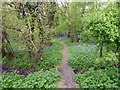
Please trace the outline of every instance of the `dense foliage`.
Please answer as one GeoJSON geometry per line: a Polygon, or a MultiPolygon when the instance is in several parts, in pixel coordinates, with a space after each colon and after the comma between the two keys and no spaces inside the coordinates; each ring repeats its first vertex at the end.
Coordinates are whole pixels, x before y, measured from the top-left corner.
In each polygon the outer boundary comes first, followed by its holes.
{"type": "Polygon", "coordinates": [[[82,88],[119,88],[118,79],[118,75],[119,77],[118,72],[118,68],[114,67],[112,67],[110,68],[97,70],[97,72],[94,68],[90,68],[89,71],[88,71],[83,74],[79,74],[75,75],[75,78],[78,84],[79,83],[80,84],[82,88]]]}
{"type": "Polygon", "coordinates": [[[2,84],[3,88],[56,88],[57,86],[56,82],[57,84],[57,82],[60,78],[60,76],[58,72],[54,69],[50,69],[50,71],[45,71],[41,70],[38,72],[32,73],[30,74],[26,77],[22,76],[24,75],[19,75],[14,72],[10,73],[4,72],[2,75],[2,84]]]}

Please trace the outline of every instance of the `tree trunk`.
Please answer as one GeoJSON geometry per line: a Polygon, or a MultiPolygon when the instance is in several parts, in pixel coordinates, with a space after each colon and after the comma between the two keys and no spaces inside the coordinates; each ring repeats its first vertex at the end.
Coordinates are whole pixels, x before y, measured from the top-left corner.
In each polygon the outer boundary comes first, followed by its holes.
{"type": "MultiPolygon", "coordinates": [[[[23,11],[24,15],[23,18],[25,19],[26,23],[26,25],[29,29],[29,38],[28,36],[29,40],[25,43],[29,43],[27,45],[28,49],[29,57],[32,58],[35,56],[34,51],[34,34],[33,36],[34,28],[34,24],[31,24],[31,23],[28,17],[27,16],[25,9],[23,7],[23,11]]],[[[32,22],[34,22],[34,19],[32,17],[32,22]]]]}
{"type": "Polygon", "coordinates": [[[72,35],[71,37],[71,43],[75,42],[74,41],[74,37],[72,35]]]}
{"type": "Polygon", "coordinates": [[[116,51],[118,54],[117,58],[118,58],[119,61],[120,57],[120,46],[118,44],[116,51]]]}
{"type": "Polygon", "coordinates": [[[100,50],[100,57],[102,57],[102,53],[103,47],[101,45],[100,50]]]}
{"type": "Polygon", "coordinates": [[[36,60],[41,60],[42,55],[44,47],[45,47],[44,34],[44,32],[42,26],[41,20],[38,18],[38,22],[39,34],[40,41],[39,46],[40,47],[37,53],[36,60]]]}
{"type": "Polygon", "coordinates": [[[34,24],[31,28],[31,25],[29,21],[30,20],[27,20],[28,22],[29,31],[30,35],[29,34],[30,43],[29,41],[30,44],[28,46],[28,51],[29,55],[31,58],[34,57],[34,44],[33,46],[34,42],[34,34],[33,36],[34,28],[34,24]]]}
{"type": "Polygon", "coordinates": [[[41,62],[43,52],[45,45],[43,44],[40,48],[37,55],[36,60],[40,60],[41,62]]]}
{"type": "Polygon", "coordinates": [[[2,58],[6,56],[9,60],[12,60],[14,56],[13,51],[13,50],[8,39],[8,35],[4,29],[2,32],[2,58]]]}
{"type": "Polygon", "coordinates": [[[55,2],[51,2],[50,4],[50,8],[53,9],[49,11],[48,20],[49,28],[51,28],[53,24],[54,18],[56,11],[56,6],[57,6],[55,2]]]}
{"type": "MultiPolygon", "coordinates": [[[[51,6],[49,7],[53,10],[49,11],[48,18],[48,23],[50,30],[52,28],[54,20],[54,18],[56,11],[56,3],[55,2],[51,2],[50,4],[51,6]]],[[[52,45],[51,39],[50,35],[51,37],[51,33],[48,33],[47,45],[52,45]]]]}
{"type": "Polygon", "coordinates": [[[29,56],[30,58],[34,58],[35,54],[34,55],[34,50],[33,46],[28,46],[28,50],[29,56]]]}

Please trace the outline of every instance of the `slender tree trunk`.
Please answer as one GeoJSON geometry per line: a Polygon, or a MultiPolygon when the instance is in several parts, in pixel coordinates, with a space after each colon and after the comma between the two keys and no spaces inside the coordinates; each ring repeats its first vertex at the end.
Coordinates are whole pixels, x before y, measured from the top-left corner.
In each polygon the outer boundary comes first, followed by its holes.
{"type": "MultiPolygon", "coordinates": [[[[34,41],[34,34],[33,36],[34,28],[34,24],[31,25],[31,24],[26,14],[25,8],[23,8],[23,16],[24,14],[23,18],[25,19],[26,23],[26,25],[29,29],[29,38],[28,36],[29,40],[25,43],[29,43],[27,44],[29,56],[30,58],[34,58],[35,54],[34,53],[34,47],[35,49],[34,44],[35,46],[34,41]]],[[[33,22],[35,21],[33,20],[32,20],[33,22]]],[[[23,7],[24,7],[24,6],[23,5],[23,7]]]]}
{"type": "Polygon", "coordinates": [[[45,46],[44,35],[44,34],[41,21],[42,20],[38,19],[38,23],[39,33],[40,42],[39,45],[39,49],[37,53],[36,60],[39,60],[40,61],[42,56],[43,50],[45,46]]]}
{"type": "Polygon", "coordinates": [[[2,32],[2,58],[6,56],[9,60],[12,60],[14,56],[13,51],[13,50],[8,39],[8,35],[4,29],[2,32]]]}
{"type": "MultiPolygon", "coordinates": [[[[34,42],[34,38],[33,31],[34,33],[34,28],[32,28],[29,20],[27,18],[28,24],[30,34],[29,38],[30,40],[29,44],[30,43],[28,46],[28,50],[29,56],[33,58],[34,56],[34,44],[33,46],[34,42]]],[[[33,25],[33,27],[34,27],[34,26],[33,25]]]]}
{"type": "Polygon", "coordinates": [[[71,37],[71,43],[75,42],[74,41],[74,37],[72,35],[71,37]]]}
{"type": "MultiPolygon", "coordinates": [[[[48,20],[49,28],[51,29],[53,25],[55,13],[56,13],[56,3],[54,2],[52,2],[50,3],[51,7],[50,5],[51,9],[54,9],[50,11],[49,10],[48,20]]],[[[51,39],[50,35],[51,37],[51,33],[48,33],[48,35],[47,44],[50,45],[52,44],[51,39]]]]}
{"type": "MultiPolygon", "coordinates": [[[[28,50],[29,56],[30,58],[34,58],[35,55],[34,52],[33,46],[28,46],[28,50]]],[[[31,43],[31,42],[30,41],[30,43],[31,43]]]]}
{"type": "Polygon", "coordinates": [[[120,57],[120,46],[118,45],[116,49],[116,51],[118,54],[117,58],[118,58],[119,61],[120,57]]]}
{"type": "MultiPolygon", "coordinates": [[[[36,19],[32,18],[31,30],[31,32],[34,33],[34,24],[35,20],[36,19]]],[[[32,33],[32,41],[34,42],[34,35],[32,33]]],[[[33,15],[33,17],[34,17],[34,16],[33,15]]]]}
{"type": "Polygon", "coordinates": [[[45,45],[43,43],[38,51],[38,54],[36,58],[36,59],[41,61],[43,52],[45,45]]]}
{"type": "Polygon", "coordinates": [[[100,50],[100,57],[102,57],[102,53],[103,47],[101,45],[100,50]]]}

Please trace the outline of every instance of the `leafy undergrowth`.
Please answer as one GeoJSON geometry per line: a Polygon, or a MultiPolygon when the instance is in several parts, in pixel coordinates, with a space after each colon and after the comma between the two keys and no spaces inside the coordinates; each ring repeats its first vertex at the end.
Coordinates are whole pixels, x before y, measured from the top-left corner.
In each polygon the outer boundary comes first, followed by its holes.
{"type": "Polygon", "coordinates": [[[53,45],[49,46],[46,46],[44,49],[44,50],[43,54],[42,59],[41,61],[37,61],[33,59],[28,58],[28,54],[27,51],[21,50],[15,50],[15,54],[19,54],[21,56],[17,58],[12,61],[7,60],[7,58],[3,58],[2,60],[4,65],[5,64],[9,64],[7,65],[21,68],[29,68],[34,67],[38,69],[39,70],[43,69],[44,70],[49,70],[51,68],[55,68],[59,63],[60,65],[62,57],[61,52],[63,47],[60,43],[59,45],[59,41],[57,40],[53,40],[53,45]]]}
{"type": "Polygon", "coordinates": [[[58,40],[54,40],[53,43],[53,45],[51,46],[47,46],[44,50],[43,57],[43,61],[39,62],[38,65],[40,66],[37,66],[41,69],[49,70],[47,69],[51,68],[55,68],[59,63],[60,65],[62,57],[61,51],[62,52],[63,47],[59,42],[58,40]]]}
{"type": "Polygon", "coordinates": [[[91,43],[79,43],[75,42],[77,43],[68,43],[69,47],[69,52],[68,52],[70,57],[69,59],[69,63],[70,65],[73,69],[75,73],[75,79],[77,83],[82,87],[80,88],[118,88],[119,84],[118,86],[118,67],[112,67],[115,66],[119,62],[115,54],[111,51],[108,52],[105,47],[103,50],[103,57],[100,58],[99,55],[99,46],[91,43]]]}
{"type": "Polygon", "coordinates": [[[69,54],[70,56],[69,63],[73,68],[75,71],[80,70],[84,72],[85,71],[89,69],[90,67],[94,67],[96,69],[100,69],[107,68],[113,65],[115,65],[119,62],[115,54],[116,53],[114,53],[111,51],[107,52],[107,51],[105,48],[103,51],[103,57],[99,58],[99,49],[98,45],[95,45],[87,43],[76,43],[78,44],[73,44],[70,46],[69,47],[69,54]]]}
{"type": "Polygon", "coordinates": [[[46,71],[40,70],[39,72],[31,73],[26,77],[23,76],[25,75],[20,75],[16,74],[16,72],[9,73],[5,72],[2,74],[2,87],[5,88],[56,88],[57,86],[57,82],[60,78],[60,76],[59,71],[58,73],[55,69],[51,69],[48,71],[47,69],[46,71]]]}
{"type": "Polygon", "coordinates": [[[56,39],[54,40],[53,41],[53,45],[44,47],[44,51],[43,54],[42,59],[41,61],[37,61],[33,59],[28,58],[28,56],[27,51],[21,50],[15,50],[15,54],[19,54],[20,57],[17,58],[12,61],[7,60],[7,58],[2,58],[3,62],[2,71],[2,87],[5,88],[57,88],[57,82],[59,81],[60,77],[60,75],[56,68],[61,62],[62,57],[61,53],[63,48],[63,46],[59,43],[60,41],[56,39]]]}
{"type": "Polygon", "coordinates": [[[81,70],[81,72],[84,72],[85,71],[94,65],[95,65],[94,62],[97,57],[98,57],[98,53],[99,53],[97,50],[97,46],[95,45],[84,43],[74,43],[70,45],[69,48],[69,52],[70,58],[69,59],[69,63],[72,67],[74,70],[75,71],[81,70]]]}
{"type": "Polygon", "coordinates": [[[82,87],[80,88],[119,88],[118,85],[118,74],[119,76],[118,72],[118,68],[114,67],[112,67],[105,69],[95,70],[94,68],[90,68],[89,71],[88,71],[83,74],[76,74],[75,77],[76,82],[82,87]]]}

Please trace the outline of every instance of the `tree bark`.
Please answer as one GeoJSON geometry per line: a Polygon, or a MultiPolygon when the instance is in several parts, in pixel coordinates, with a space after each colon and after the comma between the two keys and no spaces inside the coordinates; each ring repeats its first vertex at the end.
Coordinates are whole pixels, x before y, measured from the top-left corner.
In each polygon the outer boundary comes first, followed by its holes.
{"type": "MultiPolygon", "coordinates": [[[[50,4],[50,8],[53,10],[49,11],[48,18],[48,23],[50,30],[52,28],[54,20],[54,18],[56,11],[56,3],[55,2],[51,2],[50,4]]],[[[51,35],[52,34],[48,33],[47,45],[51,45],[52,44],[51,39],[50,35],[51,37],[51,35]]]]}
{"type": "MultiPolygon", "coordinates": [[[[25,43],[29,43],[27,44],[29,56],[30,58],[34,58],[35,54],[34,53],[34,44],[33,46],[34,42],[34,34],[33,36],[34,28],[34,24],[31,25],[31,23],[28,18],[26,12],[25,7],[24,9],[25,5],[23,3],[23,9],[22,7],[23,11],[22,9],[23,13],[22,11],[23,15],[23,19],[25,19],[26,23],[26,25],[29,29],[29,40],[25,43]]],[[[32,21],[34,22],[33,18],[32,21]]]]}
{"type": "Polygon", "coordinates": [[[45,46],[44,36],[44,32],[42,27],[42,23],[40,19],[38,17],[38,22],[39,34],[40,41],[39,45],[39,49],[37,53],[36,60],[37,60],[41,61],[41,57],[42,57],[43,50],[45,46]]]}
{"type": "Polygon", "coordinates": [[[13,51],[13,50],[10,43],[8,39],[8,35],[4,29],[2,32],[2,58],[6,56],[9,60],[12,60],[14,56],[13,51]]]}
{"type": "Polygon", "coordinates": [[[103,47],[101,45],[100,50],[100,57],[102,57],[102,53],[103,47]]]}
{"type": "Polygon", "coordinates": [[[42,56],[45,45],[43,44],[38,51],[38,53],[36,59],[37,60],[41,61],[42,60],[42,56]]]}

